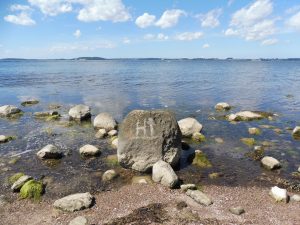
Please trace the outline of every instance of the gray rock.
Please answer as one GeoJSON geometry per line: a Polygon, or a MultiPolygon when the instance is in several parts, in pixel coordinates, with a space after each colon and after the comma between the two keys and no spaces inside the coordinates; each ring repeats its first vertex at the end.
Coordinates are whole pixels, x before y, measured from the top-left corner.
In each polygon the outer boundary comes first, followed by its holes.
{"type": "Polygon", "coordinates": [[[73,107],[69,110],[69,115],[71,119],[78,120],[82,120],[89,119],[91,116],[91,110],[89,106],[84,105],[80,104],[81,105],[77,105],[73,107]]]}
{"type": "Polygon", "coordinates": [[[93,196],[89,193],[88,192],[86,193],[80,193],[69,195],[60,199],[56,200],[53,205],[54,207],[64,211],[67,211],[72,212],[82,210],[88,208],[92,205],[93,200],[93,196]]]}
{"type": "Polygon", "coordinates": [[[0,109],[0,116],[4,116],[8,117],[14,114],[16,114],[22,112],[20,109],[15,106],[11,105],[3,105],[5,106],[1,106],[0,109]]]}
{"type": "Polygon", "coordinates": [[[190,189],[192,190],[196,190],[197,188],[195,184],[182,184],[184,185],[180,185],[180,189],[184,191],[186,191],[190,189]]]}
{"type": "Polygon", "coordinates": [[[162,185],[167,186],[171,188],[175,187],[178,182],[178,178],[171,166],[167,162],[160,160],[153,165],[152,173],[152,177],[153,181],[157,183],[161,183],[162,185]]]}
{"type": "Polygon", "coordinates": [[[107,133],[105,129],[99,129],[95,135],[96,138],[101,139],[105,137],[106,135],[107,137],[107,133]]]}
{"type": "Polygon", "coordinates": [[[107,130],[108,131],[115,129],[117,126],[117,124],[114,118],[108,113],[101,113],[97,115],[94,120],[94,124],[93,122],[95,128],[102,128],[107,130]]]}
{"type": "Polygon", "coordinates": [[[151,176],[134,176],[132,179],[132,184],[149,184],[153,183],[151,176]]]}
{"type": "Polygon", "coordinates": [[[213,202],[207,195],[202,192],[198,190],[187,190],[186,194],[193,199],[198,203],[204,205],[204,206],[208,206],[212,204],[213,204],[213,202]]]}
{"type": "Polygon", "coordinates": [[[110,130],[108,133],[109,136],[112,137],[117,135],[118,133],[118,131],[116,130],[110,130]]]}
{"type": "Polygon", "coordinates": [[[287,203],[288,199],[287,191],[286,189],[282,189],[276,186],[274,186],[273,188],[272,186],[270,193],[269,191],[270,196],[274,198],[277,202],[281,202],[282,201],[287,203]]]}
{"type": "Polygon", "coordinates": [[[101,150],[95,146],[87,144],[88,145],[85,145],[79,149],[80,154],[84,156],[96,156],[100,154],[101,152],[101,150]]]}
{"type": "Polygon", "coordinates": [[[32,177],[27,175],[25,175],[21,176],[17,181],[15,181],[11,188],[11,190],[15,191],[19,191],[24,184],[28,181],[33,179],[32,177]]]}
{"type": "Polygon", "coordinates": [[[181,133],[174,114],[168,111],[158,110],[152,111],[138,110],[134,110],[127,115],[120,127],[118,137],[118,160],[122,166],[143,172],[150,170],[154,163],[161,159],[169,163],[174,166],[178,163],[181,152],[181,133]]]}
{"type": "Polygon", "coordinates": [[[62,153],[62,152],[57,149],[58,148],[51,144],[47,145],[39,151],[37,152],[37,156],[41,159],[56,159],[61,158],[63,154],[62,153]]]}
{"type": "Polygon", "coordinates": [[[238,206],[239,207],[233,207],[229,208],[229,211],[234,214],[236,215],[240,215],[244,213],[245,213],[245,211],[242,207],[238,206]]]}
{"type": "Polygon", "coordinates": [[[227,103],[223,102],[219,102],[221,103],[218,103],[215,105],[215,109],[219,111],[224,110],[230,110],[231,106],[227,103]]]}
{"type": "Polygon", "coordinates": [[[187,137],[191,137],[194,133],[199,132],[201,131],[203,126],[197,120],[193,118],[186,118],[179,121],[178,120],[178,124],[180,128],[182,135],[182,136],[187,137]]]}
{"type": "Polygon", "coordinates": [[[110,181],[117,177],[118,175],[116,171],[114,170],[107,170],[102,176],[102,181],[110,181]]]}
{"type": "Polygon", "coordinates": [[[281,166],[280,162],[276,159],[272,157],[266,156],[261,159],[261,163],[263,166],[264,167],[267,169],[271,170],[280,168],[281,166]]]}
{"type": "Polygon", "coordinates": [[[83,216],[79,216],[70,221],[69,225],[86,225],[88,224],[88,220],[84,217],[83,216]]]}
{"type": "Polygon", "coordinates": [[[291,198],[291,200],[296,202],[300,202],[300,195],[298,194],[294,194],[291,198]]]}
{"type": "Polygon", "coordinates": [[[293,129],[292,134],[294,136],[298,136],[296,137],[300,136],[300,126],[297,126],[293,129]]]}

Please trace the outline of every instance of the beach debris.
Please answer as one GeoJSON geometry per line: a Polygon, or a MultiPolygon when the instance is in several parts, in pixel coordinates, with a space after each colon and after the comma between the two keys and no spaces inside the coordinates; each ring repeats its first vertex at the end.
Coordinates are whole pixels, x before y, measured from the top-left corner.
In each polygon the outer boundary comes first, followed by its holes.
{"type": "Polygon", "coordinates": [[[117,130],[110,130],[108,133],[108,134],[110,137],[117,136],[118,132],[117,130]]]}
{"type": "Polygon", "coordinates": [[[194,154],[191,155],[194,156],[192,163],[192,164],[202,168],[208,168],[212,167],[212,166],[211,162],[210,162],[205,154],[206,153],[204,153],[200,150],[195,150],[194,154]]]}
{"type": "Polygon", "coordinates": [[[264,167],[267,169],[272,170],[280,168],[281,166],[280,162],[278,160],[274,158],[269,156],[266,156],[261,159],[261,163],[263,166],[264,167]]]}
{"type": "Polygon", "coordinates": [[[118,135],[118,148],[117,152],[119,161],[121,166],[143,172],[150,171],[153,164],[162,159],[174,166],[178,163],[181,152],[181,133],[174,114],[168,111],[160,110],[146,111],[148,110],[134,110],[128,114],[121,124],[118,135]]]}
{"type": "Polygon", "coordinates": [[[269,195],[275,199],[277,203],[278,202],[286,202],[287,204],[288,198],[287,190],[286,189],[282,189],[276,186],[275,186],[273,187],[272,187],[269,193],[269,195]]]}
{"type": "Polygon", "coordinates": [[[209,206],[209,205],[213,204],[213,202],[210,198],[210,197],[206,195],[206,194],[201,191],[197,190],[187,190],[186,194],[193,199],[198,203],[205,206],[209,206]]]}
{"type": "Polygon", "coordinates": [[[228,115],[227,118],[230,121],[247,121],[258,120],[262,119],[267,118],[270,116],[273,116],[274,114],[266,112],[250,111],[242,111],[237,113],[228,115]]]}
{"type": "Polygon", "coordinates": [[[202,132],[201,131],[203,127],[202,124],[199,123],[196,119],[192,118],[186,118],[178,121],[178,124],[179,126],[183,137],[191,137],[194,133],[198,132],[202,132]]]}
{"type": "Polygon", "coordinates": [[[27,198],[31,198],[37,201],[40,200],[41,197],[44,191],[44,187],[42,183],[43,182],[41,182],[34,180],[29,180],[21,187],[20,192],[20,197],[24,199],[27,198]]]}
{"type": "Polygon", "coordinates": [[[93,124],[95,128],[100,129],[105,129],[107,131],[113,130],[117,127],[117,123],[113,117],[108,113],[99,113],[95,118],[93,124]]]}
{"type": "Polygon", "coordinates": [[[35,99],[30,99],[32,100],[27,100],[22,102],[21,105],[25,107],[28,106],[30,106],[35,105],[39,103],[39,101],[35,99]]]}
{"type": "Polygon", "coordinates": [[[251,127],[253,128],[248,128],[248,130],[249,134],[253,135],[257,135],[261,134],[261,130],[259,128],[251,127]]]}
{"type": "Polygon", "coordinates": [[[15,191],[13,192],[19,191],[24,184],[28,181],[33,179],[32,177],[27,175],[24,175],[22,176],[14,182],[12,186],[11,185],[11,190],[15,191]]]}
{"type": "Polygon", "coordinates": [[[204,135],[199,132],[195,132],[194,134],[193,132],[192,139],[193,140],[197,142],[202,142],[206,141],[206,139],[204,135]]]}
{"type": "Polygon", "coordinates": [[[20,114],[22,111],[18,108],[16,106],[10,105],[3,105],[5,106],[1,106],[0,109],[0,116],[8,117],[12,116],[16,114],[20,114]]]}
{"type": "Polygon", "coordinates": [[[101,154],[101,150],[95,146],[89,144],[82,146],[79,150],[80,154],[83,156],[96,156],[101,154]]]}
{"type": "Polygon", "coordinates": [[[157,183],[161,183],[163,185],[168,187],[173,188],[177,185],[178,181],[178,178],[176,174],[170,165],[170,164],[162,160],[160,160],[153,165],[152,174],[152,180],[157,183]]]}
{"type": "Polygon", "coordinates": [[[94,197],[88,192],[86,193],[80,193],[69,195],[60,199],[56,200],[53,205],[56,208],[65,211],[72,212],[82,210],[91,207],[94,197]]]}
{"type": "Polygon", "coordinates": [[[292,134],[295,139],[300,139],[300,126],[297,126],[293,129],[292,134]]]}
{"type": "Polygon", "coordinates": [[[291,200],[296,202],[300,202],[300,195],[298,194],[293,194],[295,195],[291,196],[291,200]]]}
{"type": "Polygon", "coordinates": [[[104,129],[99,129],[95,135],[96,138],[101,139],[107,136],[107,131],[104,129]]]}
{"type": "Polygon", "coordinates": [[[198,187],[194,184],[182,184],[181,186],[180,184],[180,189],[184,191],[186,191],[190,189],[192,190],[196,190],[197,188],[198,187]]]}
{"type": "Polygon", "coordinates": [[[59,151],[57,147],[51,144],[48,144],[39,151],[37,152],[37,156],[41,159],[58,159],[62,157],[63,155],[64,154],[60,151],[59,151]]]}
{"type": "Polygon", "coordinates": [[[109,181],[113,180],[114,178],[118,177],[118,173],[114,170],[107,170],[102,176],[102,181],[106,182],[109,181]]]}
{"type": "Polygon", "coordinates": [[[232,109],[231,108],[231,107],[228,103],[224,102],[219,102],[221,103],[217,103],[215,106],[215,109],[218,111],[223,111],[232,109]]]}
{"type": "Polygon", "coordinates": [[[83,216],[79,216],[75,218],[69,222],[69,225],[86,225],[88,224],[88,220],[83,216]]]}
{"type": "Polygon", "coordinates": [[[91,111],[90,107],[82,104],[80,104],[73,107],[69,110],[69,113],[70,119],[79,120],[79,121],[89,119],[91,118],[91,111]]]}
{"type": "Polygon", "coordinates": [[[229,208],[229,211],[234,214],[236,215],[240,215],[244,213],[245,213],[245,211],[242,207],[238,206],[237,207],[233,207],[229,208]]]}

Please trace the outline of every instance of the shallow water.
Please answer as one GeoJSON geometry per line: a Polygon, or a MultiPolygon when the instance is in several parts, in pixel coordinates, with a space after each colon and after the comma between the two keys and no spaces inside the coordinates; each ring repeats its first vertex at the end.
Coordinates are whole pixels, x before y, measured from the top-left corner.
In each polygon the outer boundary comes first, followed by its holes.
{"type": "MultiPolygon", "coordinates": [[[[58,104],[63,107],[58,111],[62,114],[62,121],[66,121],[68,109],[75,104],[81,103],[91,106],[93,116],[100,112],[109,112],[120,122],[132,109],[158,109],[165,108],[174,111],[178,119],[191,116],[199,120],[204,126],[203,132],[208,140],[203,144],[192,144],[192,149],[183,153],[180,169],[177,173],[184,182],[205,183],[215,182],[228,185],[237,185],[248,182],[258,177],[264,171],[257,162],[244,155],[253,149],[241,143],[240,138],[249,137],[248,128],[271,124],[272,128],[262,128],[262,134],[254,137],[258,145],[267,140],[274,144],[266,150],[266,154],[275,157],[283,162],[283,168],[279,171],[279,176],[290,177],[291,172],[296,171],[300,163],[300,142],[293,139],[289,129],[300,123],[300,61],[276,60],[272,61],[220,60],[114,60],[92,61],[50,60],[0,61],[0,105],[11,104],[18,105],[25,113],[21,118],[12,120],[0,119],[1,134],[17,136],[16,140],[0,145],[0,156],[5,165],[10,171],[0,174],[2,178],[16,171],[23,171],[37,177],[46,176],[53,177],[62,184],[72,183],[69,192],[84,188],[101,189],[100,173],[109,168],[104,159],[107,155],[116,154],[107,140],[96,140],[94,136],[95,132],[90,123],[74,124],[66,127],[58,121],[52,122],[37,120],[32,117],[32,112],[48,110],[49,104],[58,104]],[[221,119],[224,114],[215,112],[214,105],[222,100],[234,106],[232,112],[243,110],[255,110],[272,112],[279,115],[271,121],[265,120],[233,124],[221,119]],[[50,142],[57,145],[67,154],[58,165],[50,166],[41,162],[35,158],[35,152],[50,142]],[[213,165],[211,169],[199,169],[186,162],[186,158],[195,149],[200,149],[207,154],[213,165]],[[103,154],[98,158],[90,159],[81,159],[78,154],[79,147],[87,143],[101,146],[103,154]],[[21,101],[30,98],[40,99],[40,104],[28,107],[20,106],[21,101]],[[20,160],[14,165],[7,164],[7,158],[20,153],[20,160]],[[222,172],[224,176],[216,180],[210,180],[207,175],[212,172],[222,172]],[[223,145],[215,142],[216,137],[224,139],[223,145]],[[282,134],[275,133],[273,128],[281,128],[282,134]]],[[[121,183],[130,180],[121,176],[121,183]]]]}

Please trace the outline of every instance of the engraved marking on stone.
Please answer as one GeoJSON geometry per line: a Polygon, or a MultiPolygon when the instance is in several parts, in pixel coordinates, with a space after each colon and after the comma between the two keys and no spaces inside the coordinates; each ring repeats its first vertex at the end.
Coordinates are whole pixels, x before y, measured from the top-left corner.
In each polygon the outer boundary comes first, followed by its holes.
{"type": "Polygon", "coordinates": [[[154,122],[153,118],[148,118],[148,120],[144,119],[143,124],[143,126],[140,125],[140,121],[138,119],[138,122],[136,124],[136,136],[138,137],[141,132],[144,137],[148,136],[147,134],[147,130],[150,130],[150,137],[153,137],[155,135],[154,128],[155,123],[154,122]],[[149,129],[146,128],[150,127],[149,128],[149,129]]]}

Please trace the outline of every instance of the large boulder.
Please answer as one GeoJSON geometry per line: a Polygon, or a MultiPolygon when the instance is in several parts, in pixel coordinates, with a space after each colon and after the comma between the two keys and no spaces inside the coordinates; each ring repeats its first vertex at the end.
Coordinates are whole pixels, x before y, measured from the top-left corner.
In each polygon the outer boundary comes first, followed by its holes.
{"type": "Polygon", "coordinates": [[[166,162],[161,160],[160,160],[153,165],[152,173],[152,177],[153,181],[157,183],[161,183],[163,185],[171,188],[175,187],[178,182],[178,178],[171,166],[166,162]]]}
{"type": "Polygon", "coordinates": [[[117,123],[113,117],[108,113],[100,113],[95,117],[94,122],[93,124],[95,128],[101,129],[105,129],[107,131],[113,130],[117,127],[117,123]]]}
{"type": "Polygon", "coordinates": [[[135,110],[130,112],[121,124],[118,137],[118,160],[123,167],[130,168],[143,172],[150,171],[153,164],[162,159],[172,165],[176,165],[180,157],[181,149],[181,133],[174,114],[168,111],[158,110],[153,111],[135,110]]]}
{"type": "Polygon", "coordinates": [[[53,205],[54,207],[64,211],[72,212],[82,210],[88,208],[92,205],[93,201],[93,197],[90,193],[86,192],[88,193],[80,193],[69,195],[60,199],[56,200],[53,205]]]}
{"type": "Polygon", "coordinates": [[[178,120],[178,124],[180,128],[181,132],[184,137],[191,137],[194,133],[199,132],[201,131],[203,126],[197,120],[193,118],[186,118],[179,121],[178,120]]]}
{"type": "Polygon", "coordinates": [[[90,107],[85,105],[80,104],[78,105],[77,105],[73,107],[69,110],[69,114],[70,118],[76,120],[80,120],[89,119],[91,116],[91,111],[90,107]]]}
{"type": "Polygon", "coordinates": [[[8,117],[18,113],[23,112],[20,109],[15,106],[11,105],[3,105],[5,106],[1,106],[0,109],[0,116],[4,116],[8,117]]]}

